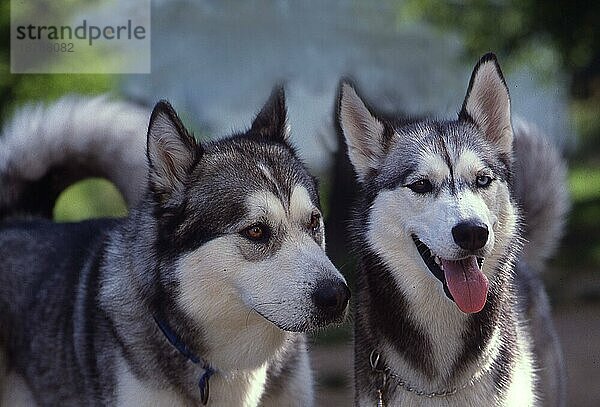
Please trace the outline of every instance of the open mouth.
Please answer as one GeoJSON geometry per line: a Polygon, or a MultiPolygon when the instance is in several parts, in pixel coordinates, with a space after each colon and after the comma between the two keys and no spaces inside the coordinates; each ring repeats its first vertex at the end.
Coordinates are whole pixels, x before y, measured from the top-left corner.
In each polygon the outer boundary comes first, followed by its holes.
{"type": "Polygon", "coordinates": [[[432,250],[414,235],[411,236],[421,257],[431,273],[442,282],[444,291],[447,296],[456,303],[460,310],[466,313],[475,313],[480,311],[485,305],[489,283],[487,277],[483,274],[482,269],[484,258],[478,257],[473,255],[457,260],[449,260],[441,258],[431,251],[432,250]]]}

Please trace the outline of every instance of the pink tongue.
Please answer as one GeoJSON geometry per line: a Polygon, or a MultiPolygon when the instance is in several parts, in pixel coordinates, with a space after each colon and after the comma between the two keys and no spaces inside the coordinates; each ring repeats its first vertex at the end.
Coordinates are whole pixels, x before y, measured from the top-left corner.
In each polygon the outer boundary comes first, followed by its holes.
{"type": "Polygon", "coordinates": [[[488,279],[480,270],[475,255],[455,262],[441,259],[448,288],[460,310],[466,313],[474,313],[478,312],[484,307],[486,300],[488,288],[488,279]]]}

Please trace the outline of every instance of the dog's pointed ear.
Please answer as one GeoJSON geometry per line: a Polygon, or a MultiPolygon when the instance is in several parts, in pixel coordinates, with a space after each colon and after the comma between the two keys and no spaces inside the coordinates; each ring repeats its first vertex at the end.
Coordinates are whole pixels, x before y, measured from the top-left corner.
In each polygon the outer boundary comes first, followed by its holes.
{"type": "Polygon", "coordinates": [[[175,195],[183,191],[185,179],[201,154],[201,150],[194,139],[185,128],[175,111],[167,101],[161,100],[156,104],[151,115],[147,138],[147,156],[149,167],[149,176],[150,188],[159,203],[164,204],[175,195]]]}
{"type": "Polygon", "coordinates": [[[253,122],[250,130],[250,134],[266,140],[281,142],[287,142],[289,135],[289,127],[287,117],[287,110],[285,100],[285,93],[282,85],[275,86],[269,98],[256,117],[253,122]]]}
{"type": "Polygon", "coordinates": [[[350,83],[344,80],[340,83],[337,111],[337,120],[347,145],[349,158],[356,172],[359,181],[363,181],[368,174],[379,167],[380,163],[386,152],[385,127],[383,123],[371,113],[350,83]]]}
{"type": "Polygon", "coordinates": [[[481,58],[475,67],[471,77],[466,96],[459,114],[459,120],[474,122],[483,133],[485,138],[497,146],[501,153],[510,154],[512,150],[513,133],[511,124],[510,99],[508,89],[496,57],[493,53],[488,53],[481,58]]]}

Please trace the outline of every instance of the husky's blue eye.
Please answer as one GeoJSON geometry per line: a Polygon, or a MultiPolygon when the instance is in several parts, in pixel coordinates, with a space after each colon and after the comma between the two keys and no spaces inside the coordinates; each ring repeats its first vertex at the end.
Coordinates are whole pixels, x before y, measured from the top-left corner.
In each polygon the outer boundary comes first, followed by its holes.
{"type": "Polygon", "coordinates": [[[270,230],[268,226],[264,224],[260,223],[258,224],[252,225],[242,230],[241,234],[245,237],[252,241],[259,242],[263,242],[269,239],[270,234],[270,230]]]}
{"type": "Polygon", "coordinates": [[[487,187],[491,184],[492,180],[493,179],[489,176],[485,175],[478,175],[476,179],[476,183],[477,187],[483,188],[487,187]]]}
{"type": "Polygon", "coordinates": [[[427,193],[432,191],[433,187],[430,181],[426,179],[421,179],[406,186],[413,191],[413,192],[421,194],[427,193]]]}

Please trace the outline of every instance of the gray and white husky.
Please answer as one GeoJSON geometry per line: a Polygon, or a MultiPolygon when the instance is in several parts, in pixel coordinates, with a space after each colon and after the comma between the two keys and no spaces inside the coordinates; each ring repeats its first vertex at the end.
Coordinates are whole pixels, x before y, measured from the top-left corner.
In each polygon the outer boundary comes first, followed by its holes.
{"type": "Polygon", "coordinates": [[[487,53],[475,67],[457,120],[434,120],[388,119],[369,110],[349,83],[342,82],[338,104],[338,121],[346,140],[349,157],[364,192],[352,228],[360,258],[356,295],[357,311],[355,326],[355,397],[357,405],[430,406],[503,406],[562,405],[564,393],[561,353],[552,324],[546,295],[536,272],[552,252],[560,236],[568,201],[565,190],[565,167],[557,152],[528,125],[511,125],[509,92],[495,56],[487,53]]]}
{"type": "Polygon", "coordinates": [[[277,88],[248,131],[216,142],[197,144],[168,102],[159,102],[153,110],[147,134],[147,173],[138,172],[143,155],[123,148],[144,148],[137,138],[146,131],[134,127],[148,118],[144,111],[129,105],[102,100],[66,100],[49,109],[28,109],[7,126],[1,142],[0,253],[0,344],[3,348],[4,380],[2,406],[112,405],[135,406],[211,405],[216,406],[310,406],[313,402],[312,380],[304,332],[343,319],[350,295],[343,277],[326,257],[323,224],[316,184],[289,144],[284,93],[277,88]],[[88,175],[104,175],[120,186],[129,202],[136,202],[127,217],[60,225],[31,215],[49,216],[57,194],[69,182],[88,175]]]}

